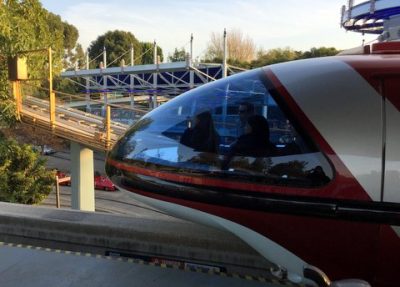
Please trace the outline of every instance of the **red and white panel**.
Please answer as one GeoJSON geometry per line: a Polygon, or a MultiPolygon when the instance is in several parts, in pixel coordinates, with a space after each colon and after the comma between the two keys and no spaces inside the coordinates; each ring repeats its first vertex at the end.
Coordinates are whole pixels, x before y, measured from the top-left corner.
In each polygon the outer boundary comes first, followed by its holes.
{"type": "Polygon", "coordinates": [[[390,101],[397,96],[397,99],[400,98],[400,77],[386,78],[384,83],[385,93],[388,98],[386,101],[386,155],[385,174],[384,195],[383,200],[387,202],[395,202],[400,203],[400,126],[400,112],[397,107],[390,101]]]}
{"type": "Polygon", "coordinates": [[[289,65],[274,65],[270,67],[272,71],[287,90],[296,103],[351,173],[367,193],[372,200],[380,201],[381,191],[382,149],[382,96],[353,68],[338,58],[324,58],[313,62],[309,60],[293,62],[289,65]]]}

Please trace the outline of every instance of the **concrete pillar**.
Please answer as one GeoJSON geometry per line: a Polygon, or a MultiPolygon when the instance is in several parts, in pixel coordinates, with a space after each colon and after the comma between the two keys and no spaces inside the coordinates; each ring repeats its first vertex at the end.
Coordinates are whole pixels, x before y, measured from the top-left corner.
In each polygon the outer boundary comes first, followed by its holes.
{"type": "Polygon", "coordinates": [[[93,150],[85,147],[75,142],[71,142],[71,205],[72,209],[82,210],[87,211],[95,211],[94,179],[94,163],[93,150]]]}

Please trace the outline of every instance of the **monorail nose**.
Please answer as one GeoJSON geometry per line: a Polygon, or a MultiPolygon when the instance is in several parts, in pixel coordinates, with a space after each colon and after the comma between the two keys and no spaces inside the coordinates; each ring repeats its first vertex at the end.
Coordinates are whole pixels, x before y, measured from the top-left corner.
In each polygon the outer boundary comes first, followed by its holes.
{"type": "Polygon", "coordinates": [[[315,147],[309,139],[298,132],[297,123],[290,121],[284,107],[280,107],[281,98],[269,85],[263,69],[257,69],[220,80],[188,92],[166,103],[149,113],[136,123],[116,145],[110,153],[107,162],[107,171],[110,178],[122,188],[143,188],[151,182],[154,186],[155,179],[172,181],[175,185],[186,186],[195,184],[224,188],[234,182],[238,182],[247,189],[251,185],[260,190],[265,186],[313,187],[325,185],[331,180],[333,173],[327,160],[315,147]]]}

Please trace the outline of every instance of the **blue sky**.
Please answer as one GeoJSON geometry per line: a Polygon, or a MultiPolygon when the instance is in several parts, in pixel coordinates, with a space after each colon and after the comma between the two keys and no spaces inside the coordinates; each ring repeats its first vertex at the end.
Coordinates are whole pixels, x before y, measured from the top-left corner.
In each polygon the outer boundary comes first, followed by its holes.
{"type": "MultiPolygon", "coordinates": [[[[156,41],[163,48],[165,57],[176,48],[184,47],[188,52],[189,48],[190,33],[194,34],[194,56],[201,56],[204,52],[212,32],[222,32],[224,28],[231,29],[240,29],[243,33],[253,39],[258,48],[268,49],[282,47],[290,47],[297,50],[307,50],[312,47],[327,46],[333,46],[339,49],[345,49],[360,45],[363,38],[359,33],[347,32],[339,26],[341,5],[347,4],[348,0],[200,0],[171,0],[167,1],[157,0],[116,0],[112,1],[76,0],[41,0],[44,8],[61,16],[63,20],[77,27],[80,34],[79,42],[86,48],[99,36],[110,30],[122,30],[132,32],[139,41],[156,41]]],[[[366,35],[367,42],[375,37],[366,35]]],[[[356,4],[363,1],[355,1],[356,4]]]]}

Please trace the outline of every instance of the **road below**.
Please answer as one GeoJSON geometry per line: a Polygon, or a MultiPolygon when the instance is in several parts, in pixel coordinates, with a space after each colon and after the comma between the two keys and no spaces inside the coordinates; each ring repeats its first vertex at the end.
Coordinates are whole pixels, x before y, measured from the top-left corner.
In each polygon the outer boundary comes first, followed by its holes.
{"type": "MultiPolygon", "coordinates": [[[[95,190],[95,208],[96,212],[101,212],[140,217],[160,218],[175,221],[180,220],[172,217],[171,217],[155,209],[137,201],[130,197],[129,193],[120,191],[118,190],[113,192],[101,190],[95,190]]],[[[49,156],[44,156],[47,160],[46,166],[50,169],[56,168],[63,172],[70,173],[70,156],[68,152],[64,151],[65,152],[58,152],[49,156]]],[[[60,198],[61,208],[71,208],[71,187],[65,186],[60,186],[60,198]]],[[[105,155],[101,153],[95,153],[94,158],[94,170],[104,175],[105,174],[104,167],[104,163],[105,155]]],[[[40,204],[43,206],[56,208],[56,201],[55,188],[46,199],[40,204]]]]}

